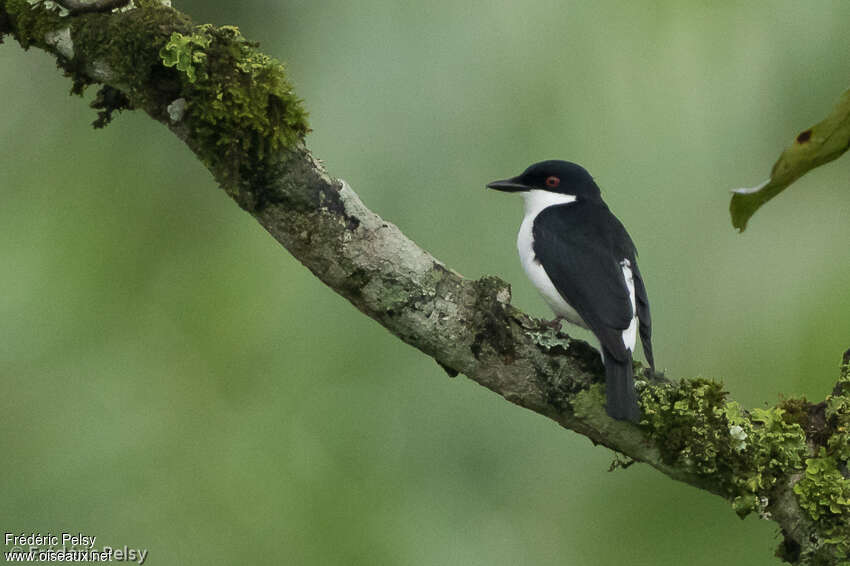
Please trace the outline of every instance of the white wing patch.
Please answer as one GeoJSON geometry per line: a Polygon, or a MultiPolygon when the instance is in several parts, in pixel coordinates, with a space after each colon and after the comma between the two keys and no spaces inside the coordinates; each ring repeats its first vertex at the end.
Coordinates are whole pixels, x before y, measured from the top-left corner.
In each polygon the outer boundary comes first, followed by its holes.
{"type": "Polygon", "coordinates": [[[547,304],[557,316],[561,317],[572,323],[587,329],[586,324],[572,306],[567,302],[556,288],[540,263],[536,260],[533,248],[533,227],[534,221],[538,214],[548,207],[575,202],[576,196],[555,193],[539,190],[530,190],[522,194],[525,201],[525,215],[517,237],[517,246],[522,266],[528,277],[541,294],[547,304]]]}
{"type": "Polygon", "coordinates": [[[624,258],[620,263],[625,281],[629,292],[630,301],[633,315],[630,323],[627,329],[623,331],[622,336],[623,341],[626,348],[633,352],[635,347],[636,339],[637,322],[638,320],[636,308],[636,301],[633,274],[631,267],[631,263],[628,259],[624,258]]]}

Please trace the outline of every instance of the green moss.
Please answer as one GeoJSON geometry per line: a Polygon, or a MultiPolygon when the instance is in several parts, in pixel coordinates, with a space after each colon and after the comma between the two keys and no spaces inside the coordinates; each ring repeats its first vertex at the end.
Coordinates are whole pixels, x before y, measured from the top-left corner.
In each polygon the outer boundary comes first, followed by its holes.
{"type": "Polygon", "coordinates": [[[113,115],[116,112],[131,108],[129,101],[123,92],[108,85],[103,85],[94,98],[89,107],[98,110],[98,118],[92,123],[95,129],[103,128],[112,121],[113,115]]]}
{"type": "Polygon", "coordinates": [[[203,158],[214,167],[223,160],[230,160],[248,153],[261,161],[268,152],[295,146],[308,131],[306,113],[288,81],[282,63],[256,50],[257,45],[246,40],[236,27],[195,26],[190,33],[174,32],[161,48],[159,55],[164,66],[177,68],[181,83],[181,95],[188,101],[186,118],[196,138],[202,140],[203,158]]]}
{"type": "Polygon", "coordinates": [[[827,445],[828,453],[832,455],[839,461],[846,465],[850,463],[850,397],[846,396],[831,396],[827,401],[827,405],[825,413],[831,427],[832,433],[827,441],[827,445]]]}
{"type": "Polygon", "coordinates": [[[139,8],[118,14],[89,14],[73,18],[72,40],[81,60],[104,69],[114,77],[112,86],[121,87],[127,94],[134,106],[157,108],[168,103],[180,94],[179,84],[164,71],[159,52],[169,39],[166,30],[185,31],[191,29],[191,22],[186,16],[174,10],[158,5],[154,7],[139,8]]]}
{"type": "Polygon", "coordinates": [[[808,439],[804,427],[810,426],[818,408],[803,399],[786,399],[776,407],[746,411],[736,403],[728,402],[720,383],[699,379],[661,385],[647,385],[639,390],[643,418],[641,425],[655,442],[664,462],[705,478],[729,498],[737,514],[744,516],[753,511],[766,511],[781,480],[797,473],[802,477],[793,488],[800,505],[826,536],[806,546],[815,564],[820,556],[850,558],[850,474],[847,469],[850,453],[850,379],[847,367],[833,395],[827,398],[824,411],[825,422],[824,432],[814,430],[808,439]],[[809,443],[817,441],[823,444],[816,458],[811,457],[809,443]]]}
{"type": "Polygon", "coordinates": [[[827,397],[825,411],[827,437],[816,457],[806,459],[805,474],[794,486],[794,491],[800,505],[817,525],[818,532],[823,533],[822,538],[813,545],[819,552],[828,549],[828,554],[843,559],[850,559],[850,473],[847,468],[850,463],[850,376],[846,364],[833,394],[827,397]]]}
{"type": "Polygon", "coordinates": [[[752,442],[748,454],[753,464],[758,479],[757,488],[763,490],[773,486],[777,476],[801,468],[807,449],[805,433],[794,417],[780,407],[766,409],[753,409],[750,413],[752,442]]]}
{"type": "Polygon", "coordinates": [[[62,64],[74,80],[74,92],[81,92],[93,77],[125,93],[130,106],[143,109],[164,122],[171,120],[167,110],[171,103],[181,98],[186,101],[185,112],[178,118],[187,130],[189,143],[231,194],[238,195],[240,186],[264,187],[268,179],[256,179],[257,172],[273,170],[273,164],[265,163],[267,158],[282,149],[294,148],[309,130],[302,102],[296,97],[280,62],[258,51],[257,44],[247,41],[236,27],[193,26],[186,16],[153,0],[137,2],[138,8],[118,13],[95,13],[63,18],[42,3],[31,6],[29,0],[0,0],[0,5],[8,14],[11,28],[22,46],[38,45],[44,47],[46,33],[70,26],[75,58],[62,64]]]}
{"type": "Polygon", "coordinates": [[[572,401],[572,409],[576,417],[586,422],[594,422],[603,418],[604,410],[606,399],[604,386],[600,384],[594,384],[586,389],[578,392],[574,397],[572,401]]]}
{"type": "Polygon", "coordinates": [[[809,421],[809,411],[811,404],[804,398],[790,398],[783,399],[779,406],[784,412],[783,419],[788,422],[794,422],[800,425],[801,427],[805,427],[809,421]]]}
{"type": "Polygon", "coordinates": [[[845,477],[850,449],[848,445],[850,425],[850,384],[843,377],[834,395],[828,397],[825,410],[827,435],[817,458],[809,457],[808,439],[803,428],[813,407],[803,399],[787,399],[777,407],[745,411],[736,403],[728,402],[720,384],[700,379],[659,386],[647,386],[641,390],[642,425],[654,440],[665,462],[684,468],[717,484],[732,502],[734,510],[742,517],[753,511],[764,511],[770,502],[779,479],[799,471],[801,478],[793,488],[800,505],[826,536],[810,545],[808,551],[841,558],[850,557],[850,479],[845,477]]]}
{"type": "Polygon", "coordinates": [[[735,511],[742,516],[754,511],[762,511],[770,501],[771,491],[780,477],[802,467],[807,450],[805,433],[797,421],[797,413],[789,413],[781,407],[745,411],[737,404],[728,401],[720,383],[697,378],[663,386],[647,386],[641,390],[642,425],[655,441],[665,463],[682,467],[699,476],[710,478],[732,500],[735,511]]]}
{"type": "Polygon", "coordinates": [[[839,470],[836,460],[826,454],[826,450],[822,450],[817,458],[806,459],[806,468],[804,477],[794,486],[794,492],[797,496],[800,505],[819,526],[819,532],[824,533],[826,538],[819,541],[821,545],[831,547],[840,558],[850,558],[850,533],[847,528],[850,523],[850,482],[839,470]]]}
{"type": "Polygon", "coordinates": [[[681,464],[690,471],[700,475],[714,475],[723,464],[721,454],[734,452],[724,412],[725,393],[719,383],[701,379],[693,380],[684,380],[675,384],[642,388],[641,396],[642,426],[646,427],[657,444],[663,460],[668,464],[681,464]]]}
{"type": "MultiPolygon", "coordinates": [[[[208,34],[196,33],[186,36],[178,32],[173,32],[169,40],[159,51],[160,57],[166,67],[175,67],[186,75],[190,83],[195,83],[199,70],[207,78],[203,65],[206,59],[206,54],[203,50],[208,48],[211,40],[208,34]]],[[[201,26],[202,29],[210,26],[201,26]]]]}
{"type": "Polygon", "coordinates": [[[829,454],[833,456],[845,466],[850,466],[850,374],[846,365],[842,369],[842,376],[837,385],[833,394],[827,397],[825,414],[831,434],[827,441],[827,449],[829,454]]]}
{"type": "Polygon", "coordinates": [[[850,480],[845,479],[839,470],[835,459],[826,455],[825,451],[821,451],[819,457],[807,459],[805,475],[794,487],[794,491],[798,496],[801,505],[815,521],[825,518],[831,518],[845,516],[850,519],[850,480]]]}
{"type": "Polygon", "coordinates": [[[6,12],[11,20],[13,35],[23,48],[27,49],[32,46],[44,46],[46,34],[69,25],[67,18],[61,17],[57,11],[49,8],[42,4],[31,5],[27,0],[7,0],[0,5],[6,12]]]}

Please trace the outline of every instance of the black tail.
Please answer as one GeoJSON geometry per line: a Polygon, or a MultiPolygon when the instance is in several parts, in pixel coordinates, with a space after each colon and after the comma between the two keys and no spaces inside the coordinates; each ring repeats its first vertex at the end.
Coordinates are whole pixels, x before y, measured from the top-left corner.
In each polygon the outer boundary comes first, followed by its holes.
{"type": "Polygon", "coordinates": [[[634,383],[632,361],[630,351],[627,359],[620,362],[603,350],[603,358],[606,371],[606,388],[607,398],[606,411],[608,415],[615,419],[633,422],[638,422],[640,418],[640,411],[638,406],[634,383]]]}

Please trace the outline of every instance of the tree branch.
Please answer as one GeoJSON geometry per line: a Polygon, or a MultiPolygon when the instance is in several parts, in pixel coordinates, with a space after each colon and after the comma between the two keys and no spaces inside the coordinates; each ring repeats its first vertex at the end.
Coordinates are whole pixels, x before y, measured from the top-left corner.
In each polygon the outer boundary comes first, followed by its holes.
{"type": "Polygon", "coordinates": [[[331,178],[304,145],[305,115],[279,63],[260,53],[232,27],[194,26],[186,16],[155,0],[136,1],[138,8],[121,13],[61,16],[43,5],[30,6],[27,0],[0,0],[0,35],[10,33],[25,47],[36,46],[52,53],[74,81],[77,92],[93,82],[104,86],[98,103],[108,121],[111,109],[138,107],[163,124],[188,145],[231,197],[322,281],[404,341],[432,357],[450,374],[459,372],[515,403],[670,476],[726,498],[741,516],[754,511],[776,522],[785,538],[778,552],[787,561],[802,564],[835,564],[850,555],[850,481],[846,470],[850,451],[850,383],[846,364],[834,394],[818,405],[792,398],[771,409],[746,411],[730,399],[719,384],[705,380],[668,381],[644,374],[638,383],[643,420],[639,426],[608,419],[604,409],[604,373],[598,353],[587,344],[555,331],[510,305],[510,285],[496,277],[467,280],[416,245],[395,226],[369,210],[346,183],[331,178]]]}
{"type": "Polygon", "coordinates": [[[129,4],[130,0],[91,0],[87,1],[83,0],[53,0],[59,5],[63,7],[73,14],[78,14],[109,11],[129,4]]]}

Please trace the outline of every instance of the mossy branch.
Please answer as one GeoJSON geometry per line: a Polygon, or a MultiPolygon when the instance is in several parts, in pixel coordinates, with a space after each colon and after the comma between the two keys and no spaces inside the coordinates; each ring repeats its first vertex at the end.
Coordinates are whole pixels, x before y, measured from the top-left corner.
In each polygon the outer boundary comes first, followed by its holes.
{"type": "Polygon", "coordinates": [[[69,13],[78,14],[93,12],[102,12],[107,11],[125,6],[129,4],[132,0],[91,0],[87,1],[81,0],[54,0],[55,3],[66,9],[69,13]]]}
{"type": "Polygon", "coordinates": [[[671,477],[725,497],[741,517],[753,511],[777,523],[785,538],[778,554],[792,564],[836,564],[850,560],[850,382],[846,359],[835,393],[819,404],[792,398],[771,409],[746,410],[730,399],[719,383],[700,379],[671,382],[644,373],[638,382],[643,420],[638,426],[609,419],[604,411],[604,373],[598,353],[588,345],[555,331],[510,305],[510,285],[493,276],[469,281],[450,269],[405,237],[398,228],[367,209],[348,185],[330,177],[305,147],[306,114],[279,62],[263,54],[234,27],[196,26],[188,17],[157,0],[135,0],[133,9],[65,16],[55,3],[25,0],[0,0],[0,36],[10,34],[25,48],[33,46],[52,52],[80,94],[89,84],[101,85],[94,104],[101,111],[96,125],[106,125],[115,110],[137,108],[163,124],[188,145],[212,173],[223,189],[322,281],[404,341],[434,358],[450,375],[462,373],[514,403],[541,414],[636,461],[645,462],[671,477]]]}

